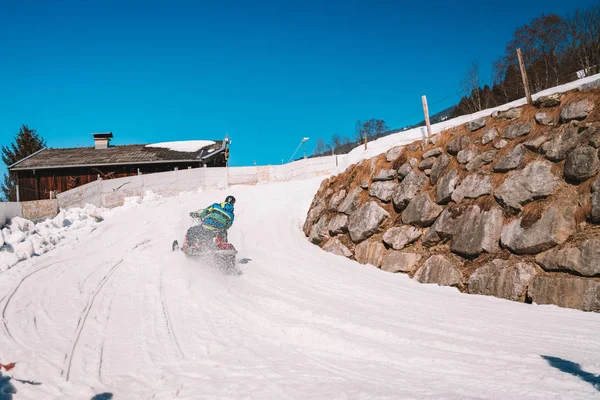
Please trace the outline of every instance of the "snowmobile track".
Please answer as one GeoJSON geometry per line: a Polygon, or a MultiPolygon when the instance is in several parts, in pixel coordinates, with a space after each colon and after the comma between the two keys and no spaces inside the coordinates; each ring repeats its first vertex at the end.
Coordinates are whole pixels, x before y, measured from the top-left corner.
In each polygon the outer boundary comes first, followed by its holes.
{"type": "Polygon", "coordinates": [[[69,379],[72,362],[78,342],[80,338],[88,316],[94,303],[96,297],[100,292],[105,284],[111,277],[119,266],[123,263],[124,259],[120,259],[109,271],[101,280],[99,284],[83,310],[77,325],[75,338],[72,343],[70,350],[65,356],[66,365],[61,372],[61,376],[65,377],[68,382],[69,379]]]}
{"type": "Polygon", "coordinates": [[[170,337],[175,344],[181,357],[185,358],[184,352],[182,350],[176,335],[165,298],[163,280],[163,273],[161,269],[160,278],[160,294],[161,304],[165,321],[166,327],[170,337]]]}
{"type": "Polygon", "coordinates": [[[8,337],[16,343],[18,343],[14,338],[11,333],[8,327],[8,322],[6,318],[6,311],[12,299],[19,289],[24,282],[26,280],[35,274],[52,266],[69,260],[59,260],[37,269],[24,276],[15,287],[11,294],[7,296],[2,312],[2,323],[4,330],[8,337]]]}

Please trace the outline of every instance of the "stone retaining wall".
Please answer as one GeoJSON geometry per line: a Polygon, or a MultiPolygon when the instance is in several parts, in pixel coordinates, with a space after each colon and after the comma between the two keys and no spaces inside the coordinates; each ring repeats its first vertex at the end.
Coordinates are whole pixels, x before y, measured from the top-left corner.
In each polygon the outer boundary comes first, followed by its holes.
{"type": "Polygon", "coordinates": [[[600,89],[592,88],[584,92],[576,91],[539,98],[534,106],[525,106],[495,113],[441,133],[431,138],[405,146],[391,149],[386,153],[352,166],[343,173],[324,181],[314,199],[307,216],[303,231],[311,242],[332,253],[389,271],[407,273],[419,282],[455,286],[464,292],[501,297],[509,300],[549,304],[600,312],[600,225],[600,157],[600,89]]]}

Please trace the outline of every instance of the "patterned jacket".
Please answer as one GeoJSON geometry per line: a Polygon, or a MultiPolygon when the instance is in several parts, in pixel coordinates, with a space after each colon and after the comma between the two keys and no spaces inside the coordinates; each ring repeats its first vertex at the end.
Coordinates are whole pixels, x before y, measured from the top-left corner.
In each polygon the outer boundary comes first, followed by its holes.
{"type": "Polygon", "coordinates": [[[192,217],[203,219],[202,227],[212,230],[226,230],[230,228],[234,220],[234,207],[229,203],[222,202],[224,203],[215,203],[205,209],[190,213],[192,217]]]}

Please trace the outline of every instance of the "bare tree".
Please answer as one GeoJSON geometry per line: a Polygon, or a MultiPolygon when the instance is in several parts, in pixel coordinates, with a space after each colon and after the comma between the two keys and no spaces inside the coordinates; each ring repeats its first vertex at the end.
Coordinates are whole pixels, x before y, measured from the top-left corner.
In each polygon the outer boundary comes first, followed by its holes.
{"type": "Polygon", "coordinates": [[[357,120],[355,126],[355,134],[354,136],[356,141],[359,142],[363,140],[363,134],[362,130],[363,126],[363,122],[361,120],[357,120]]]}
{"type": "Polygon", "coordinates": [[[330,148],[323,138],[318,138],[314,149],[313,154],[315,156],[321,155],[325,153],[330,150],[330,148]]]}
{"type": "Polygon", "coordinates": [[[365,136],[369,139],[374,139],[382,136],[385,132],[389,130],[389,127],[386,125],[384,120],[371,119],[365,122],[364,122],[361,128],[359,138],[364,138],[365,136]]]}
{"type": "Polygon", "coordinates": [[[570,36],[572,43],[571,59],[574,67],[580,70],[580,77],[592,75],[600,71],[600,4],[596,4],[586,9],[578,9],[567,21],[570,36]]]}
{"type": "Polygon", "coordinates": [[[461,88],[464,92],[467,100],[466,101],[467,113],[473,113],[482,110],[482,99],[480,90],[481,82],[480,78],[479,65],[478,61],[473,61],[467,71],[463,79],[460,84],[461,88]]]}
{"type": "MultiPolygon", "coordinates": [[[[568,45],[567,34],[567,24],[561,17],[555,14],[541,16],[533,19],[527,24],[516,29],[511,40],[506,47],[505,54],[495,65],[497,72],[497,76],[503,76],[509,72],[510,67],[517,68],[518,64],[516,49],[521,48],[525,60],[531,86],[535,92],[560,84],[560,55],[564,53],[568,45]]],[[[516,91],[514,87],[507,87],[507,91],[516,91]]]]}

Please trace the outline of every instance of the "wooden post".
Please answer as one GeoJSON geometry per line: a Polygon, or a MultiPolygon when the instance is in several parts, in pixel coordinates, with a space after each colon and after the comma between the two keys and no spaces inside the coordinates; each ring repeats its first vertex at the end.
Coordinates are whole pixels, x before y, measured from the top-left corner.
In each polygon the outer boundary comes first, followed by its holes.
{"type": "Polygon", "coordinates": [[[365,129],[364,138],[364,142],[365,150],[367,150],[367,143],[368,143],[366,130],[365,129]]]}
{"type": "Polygon", "coordinates": [[[519,49],[518,47],[517,52],[523,83],[528,105],[532,105],[532,99],[529,86],[526,70],[520,47],[519,49]]]}
{"type": "Polygon", "coordinates": [[[19,186],[20,185],[16,184],[16,201],[19,202],[20,202],[20,199],[19,186]]]}
{"type": "Polygon", "coordinates": [[[426,125],[427,127],[427,132],[429,138],[432,134],[431,130],[431,126],[429,117],[427,101],[425,94],[424,96],[423,94],[422,99],[423,107],[426,125]]]}

